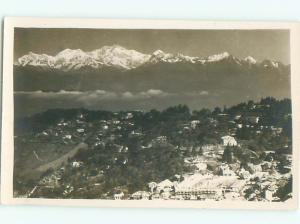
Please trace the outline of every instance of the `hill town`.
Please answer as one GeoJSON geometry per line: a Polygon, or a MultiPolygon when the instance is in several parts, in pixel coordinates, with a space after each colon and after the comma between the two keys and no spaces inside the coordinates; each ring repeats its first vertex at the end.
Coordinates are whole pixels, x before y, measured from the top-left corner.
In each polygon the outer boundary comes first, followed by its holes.
{"type": "Polygon", "coordinates": [[[229,107],[196,110],[192,111],[185,105],[174,106],[160,111],[156,110],[142,111],[136,110],[112,112],[81,109],[53,109],[32,116],[19,119],[15,127],[15,162],[14,197],[45,198],[91,198],[119,200],[214,200],[284,201],[292,197],[292,130],[291,103],[289,99],[278,100],[271,97],[266,97],[257,102],[250,101],[229,107]]]}

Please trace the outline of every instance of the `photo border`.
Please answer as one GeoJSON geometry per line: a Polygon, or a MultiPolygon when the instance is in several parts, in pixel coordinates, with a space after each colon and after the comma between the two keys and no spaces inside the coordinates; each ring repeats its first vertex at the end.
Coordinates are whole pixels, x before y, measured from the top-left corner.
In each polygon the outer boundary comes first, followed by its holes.
{"type": "Polygon", "coordinates": [[[239,22],[183,20],[148,20],[104,19],[77,19],[55,18],[6,17],[4,23],[3,75],[2,102],[2,114],[1,147],[2,151],[1,158],[1,203],[5,204],[32,205],[82,206],[113,207],[159,208],[200,208],[223,209],[245,209],[276,210],[289,210],[298,208],[299,198],[299,150],[297,146],[300,146],[299,130],[300,126],[300,67],[299,63],[300,53],[300,23],[276,22],[239,22]],[[173,200],[169,201],[123,200],[119,201],[98,199],[60,199],[14,198],[13,193],[14,137],[14,112],[13,89],[13,64],[14,42],[14,27],[31,28],[80,28],[103,29],[178,29],[187,30],[200,29],[213,30],[218,29],[231,30],[238,29],[242,30],[279,29],[288,29],[290,33],[291,82],[292,109],[293,127],[293,159],[292,163],[293,185],[293,198],[285,202],[279,202],[221,201],[216,202],[206,201],[181,201],[173,200]]]}

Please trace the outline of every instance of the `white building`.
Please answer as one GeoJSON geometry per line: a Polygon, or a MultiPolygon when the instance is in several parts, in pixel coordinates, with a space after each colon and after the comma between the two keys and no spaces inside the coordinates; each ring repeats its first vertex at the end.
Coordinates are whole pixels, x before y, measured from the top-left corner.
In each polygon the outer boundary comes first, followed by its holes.
{"type": "Polygon", "coordinates": [[[68,140],[72,139],[72,135],[66,135],[62,138],[65,139],[70,139],[68,140]]]}
{"type": "Polygon", "coordinates": [[[160,191],[167,192],[172,191],[173,186],[174,188],[174,183],[172,182],[168,179],[167,179],[163,181],[159,183],[158,183],[156,188],[158,192],[162,192],[160,191]]]}
{"type": "Polygon", "coordinates": [[[129,119],[133,118],[133,114],[130,112],[128,112],[125,117],[125,119],[129,119]]]}
{"type": "Polygon", "coordinates": [[[80,128],[76,130],[78,131],[76,132],[80,133],[84,133],[86,131],[84,129],[80,128]]]}
{"type": "Polygon", "coordinates": [[[200,121],[198,120],[194,120],[192,121],[191,122],[191,128],[195,129],[196,128],[199,123],[200,125],[200,121]]]}
{"type": "Polygon", "coordinates": [[[72,163],[72,167],[77,168],[81,167],[83,164],[82,162],[75,161],[73,162],[72,163]]]}
{"type": "Polygon", "coordinates": [[[265,189],[265,199],[268,201],[272,201],[273,199],[273,194],[274,192],[267,189],[266,191],[265,189]]]}
{"type": "Polygon", "coordinates": [[[227,165],[229,164],[221,164],[220,169],[220,175],[225,176],[235,176],[235,174],[233,170],[231,170],[229,166],[227,165]]]}
{"type": "Polygon", "coordinates": [[[229,136],[224,136],[221,138],[223,142],[223,145],[226,146],[237,146],[237,142],[234,137],[227,135],[229,136]]]}
{"type": "Polygon", "coordinates": [[[132,199],[137,200],[148,200],[150,197],[150,193],[145,191],[138,191],[134,193],[131,195],[131,197],[132,199]]]}
{"type": "Polygon", "coordinates": [[[122,191],[121,193],[115,194],[114,195],[114,200],[122,200],[124,196],[124,194],[122,191]]]}

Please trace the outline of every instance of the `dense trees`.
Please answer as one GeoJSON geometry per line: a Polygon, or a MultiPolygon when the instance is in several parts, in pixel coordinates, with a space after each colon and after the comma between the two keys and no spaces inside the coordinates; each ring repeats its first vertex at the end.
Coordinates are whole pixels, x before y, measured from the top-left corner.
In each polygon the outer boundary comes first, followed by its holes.
{"type": "MultiPolygon", "coordinates": [[[[171,178],[176,174],[181,174],[187,171],[183,161],[184,156],[203,155],[202,145],[218,145],[222,136],[234,134],[241,147],[226,147],[223,156],[222,160],[230,164],[238,160],[244,165],[250,162],[255,164],[264,160],[278,159],[283,172],[286,165],[280,155],[291,151],[291,128],[292,124],[291,111],[291,102],[287,99],[279,100],[269,97],[257,102],[250,101],[230,107],[196,110],[192,111],[185,105],[179,105],[160,111],[154,109],[148,112],[136,111],[126,111],[115,113],[107,111],[90,111],[82,109],[60,110],[51,110],[17,122],[15,127],[16,133],[31,133],[35,134],[47,128],[54,127],[61,119],[76,123],[79,114],[84,114],[86,123],[96,124],[91,136],[98,130],[100,120],[108,121],[119,120],[121,129],[111,128],[102,133],[101,141],[105,143],[95,146],[93,141],[89,142],[90,150],[78,153],[74,159],[81,161],[85,164],[83,168],[75,171],[69,166],[65,166],[66,174],[62,177],[74,185],[79,181],[85,183],[89,176],[102,183],[97,191],[103,193],[119,187],[124,187],[130,193],[145,188],[147,182],[160,181],[167,178],[171,178]],[[247,117],[259,117],[259,122],[251,122],[247,117]],[[275,152],[271,157],[266,157],[265,151],[270,150],[275,152]],[[282,132],[276,134],[271,128],[282,128],[282,132]],[[120,152],[120,147],[128,147],[127,152],[120,152]],[[116,139],[110,140],[111,135],[117,135],[116,139]],[[165,137],[164,141],[156,141],[160,137],[165,137]],[[132,117],[126,118],[127,113],[132,113],[132,117]],[[192,126],[192,121],[197,121],[197,125],[192,126]],[[132,131],[141,135],[131,135],[132,131]]],[[[283,190],[288,191],[288,185],[283,190]]]]}

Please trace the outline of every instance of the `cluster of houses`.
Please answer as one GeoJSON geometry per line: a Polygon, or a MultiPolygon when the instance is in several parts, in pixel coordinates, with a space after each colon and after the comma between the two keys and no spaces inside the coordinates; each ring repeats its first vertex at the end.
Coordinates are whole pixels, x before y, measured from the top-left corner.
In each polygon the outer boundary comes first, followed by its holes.
{"type": "MultiPolygon", "coordinates": [[[[234,137],[228,135],[221,138],[223,144],[211,145],[202,145],[203,155],[197,156],[186,157],[184,161],[186,165],[197,167],[193,172],[182,175],[175,175],[175,181],[171,181],[167,179],[158,183],[152,182],[148,183],[148,187],[149,191],[137,191],[130,195],[126,198],[124,194],[116,194],[113,198],[117,200],[125,199],[140,200],[212,200],[216,201],[221,200],[252,200],[275,201],[279,198],[275,196],[279,186],[279,181],[287,179],[290,175],[290,171],[286,174],[280,174],[276,171],[277,161],[265,161],[260,164],[247,163],[247,167],[241,166],[240,162],[233,164],[229,164],[221,162],[214,157],[209,156],[212,153],[221,156],[226,146],[239,146],[234,137]],[[254,186],[256,186],[254,192],[246,196],[245,192],[254,186]],[[208,167],[211,163],[215,163],[214,171],[209,170],[208,167]]],[[[291,165],[291,155],[287,155],[287,160],[291,165]]],[[[267,152],[266,154],[274,152],[267,152]]]]}
{"type": "MultiPolygon", "coordinates": [[[[129,195],[122,192],[115,193],[112,197],[116,200],[128,199],[137,200],[154,200],[158,199],[167,200],[219,200],[234,199],[245,200],[244,192],[256,183],[259,189],[255,191],[249,196],[250,200],[263,192],[264,200],[269,201],[276,200],[274,196],[278,188],[277,183],[281,178],[286,178],[276,172],[277,165],[276,161],[266,161],[261,164],[253,164],[249,163],[247,167],[241,167],[240,164],[236,164],[236,168],[229,164],[220,162],[223,154],[226,147],[241,147],[236,138],[236,130],[243,128],[255,129],[256,133],[260,133],[264,129],[268,129],[272,131],[274,135],[280,135],[282,132],[282,127],[266,126],[259,125],[260,116],[252,116],[242,117],[238,114],[234,119],[227,121],[234,126],[228,130],[228,134],[221,137],[219,144],[209,144],[190,147],[191,146],[175,146],[182,151],[195,150],[197,153],[201,151],[201,155],[187,157],[184,159],[185,165],[196,168],[192,172],[180,175],[175,175],[174,181],[167,179],[157,183],[153,182],[148,183],[148,191],[143,190],[135,192],[129,195]]],[[[128,153],[128,147],[116,141],[122,137],[122,133],[127,133],[129,137],[141,137],[145,135],[133,122],[134,113],[129,112],[122,114],[122,117],[118,116],[109,120],[101,120],[91,123],[86,122],[84,114],[80,114],[73,120],[68,121],[62,120],[52,127],[37,134],[37,138],[53,139],[64,144],[75,144],[87,139],[90,132],[94,133],[89,138],[90,147],[97,149],[103,147],[108,143],[112,143],[113,147],[120,153],[128,153]]],[[[155,144],[162,144],[168,142],[168,137],[163,135],[153,138],[146,146],[142,146],[143,149],[149,148],[155,144]]],[[[60,176],[57,172],[42,179],[40,184],[47,185],[47,183],[58,183],[60,176]]],[[[182,126],[182,131],[187,130],[195,130],[202,123],[198,120],[192,120],[182,126]]],[[[292,158],[291,154],[287,154],[285,168],[288,174],[291,170],[292,158]]],[[[81,161],[73,161],[71,167],[75,169],[85,165],[81,161]]],[[[218,114],[218,120],[227,119],[228,114],[218,114]]],[[[217,120],[210,118],[211,123],[217,123],[217,120]]],[[[266,155],[275,153],[272,151],[266,151],[266,155]]],[[[129,161],[125,158],[122,164],[126,164],[129,161]]],[[[67,191],[73,190],[70,187],[67,191]]]]}
{"type": "Polygon", "coordinates": [[[266,201],[273,201],[278,199],[275,195],[279,187],[278,182],[282,179],[287,178],[290,174],[284,176],[277,173],[272,175],[268,172],[258,171],[252,174],[243,168],[233,171],[228,164],[222,164],[219,165],[220,172],[217,176],[211,172],[202,173],[198,172],[185,174],[181,176],[176,174],[177,178],[174,182],[166,179],[158,183],[154,182],[148,183],[148,191],[137,191],[132,194],[127,196],[122,192],[114,195],[114,200],[121,200],[125,199],[136,200],[211,200],[217,201],[222,200],[248,200],[257,199],[259,194],[262,198],[259,200],[266,201]],[[254,184],[256,186],[255,190],[246,199],[245,192],[248,189],[253,188],[254,184]]]}

